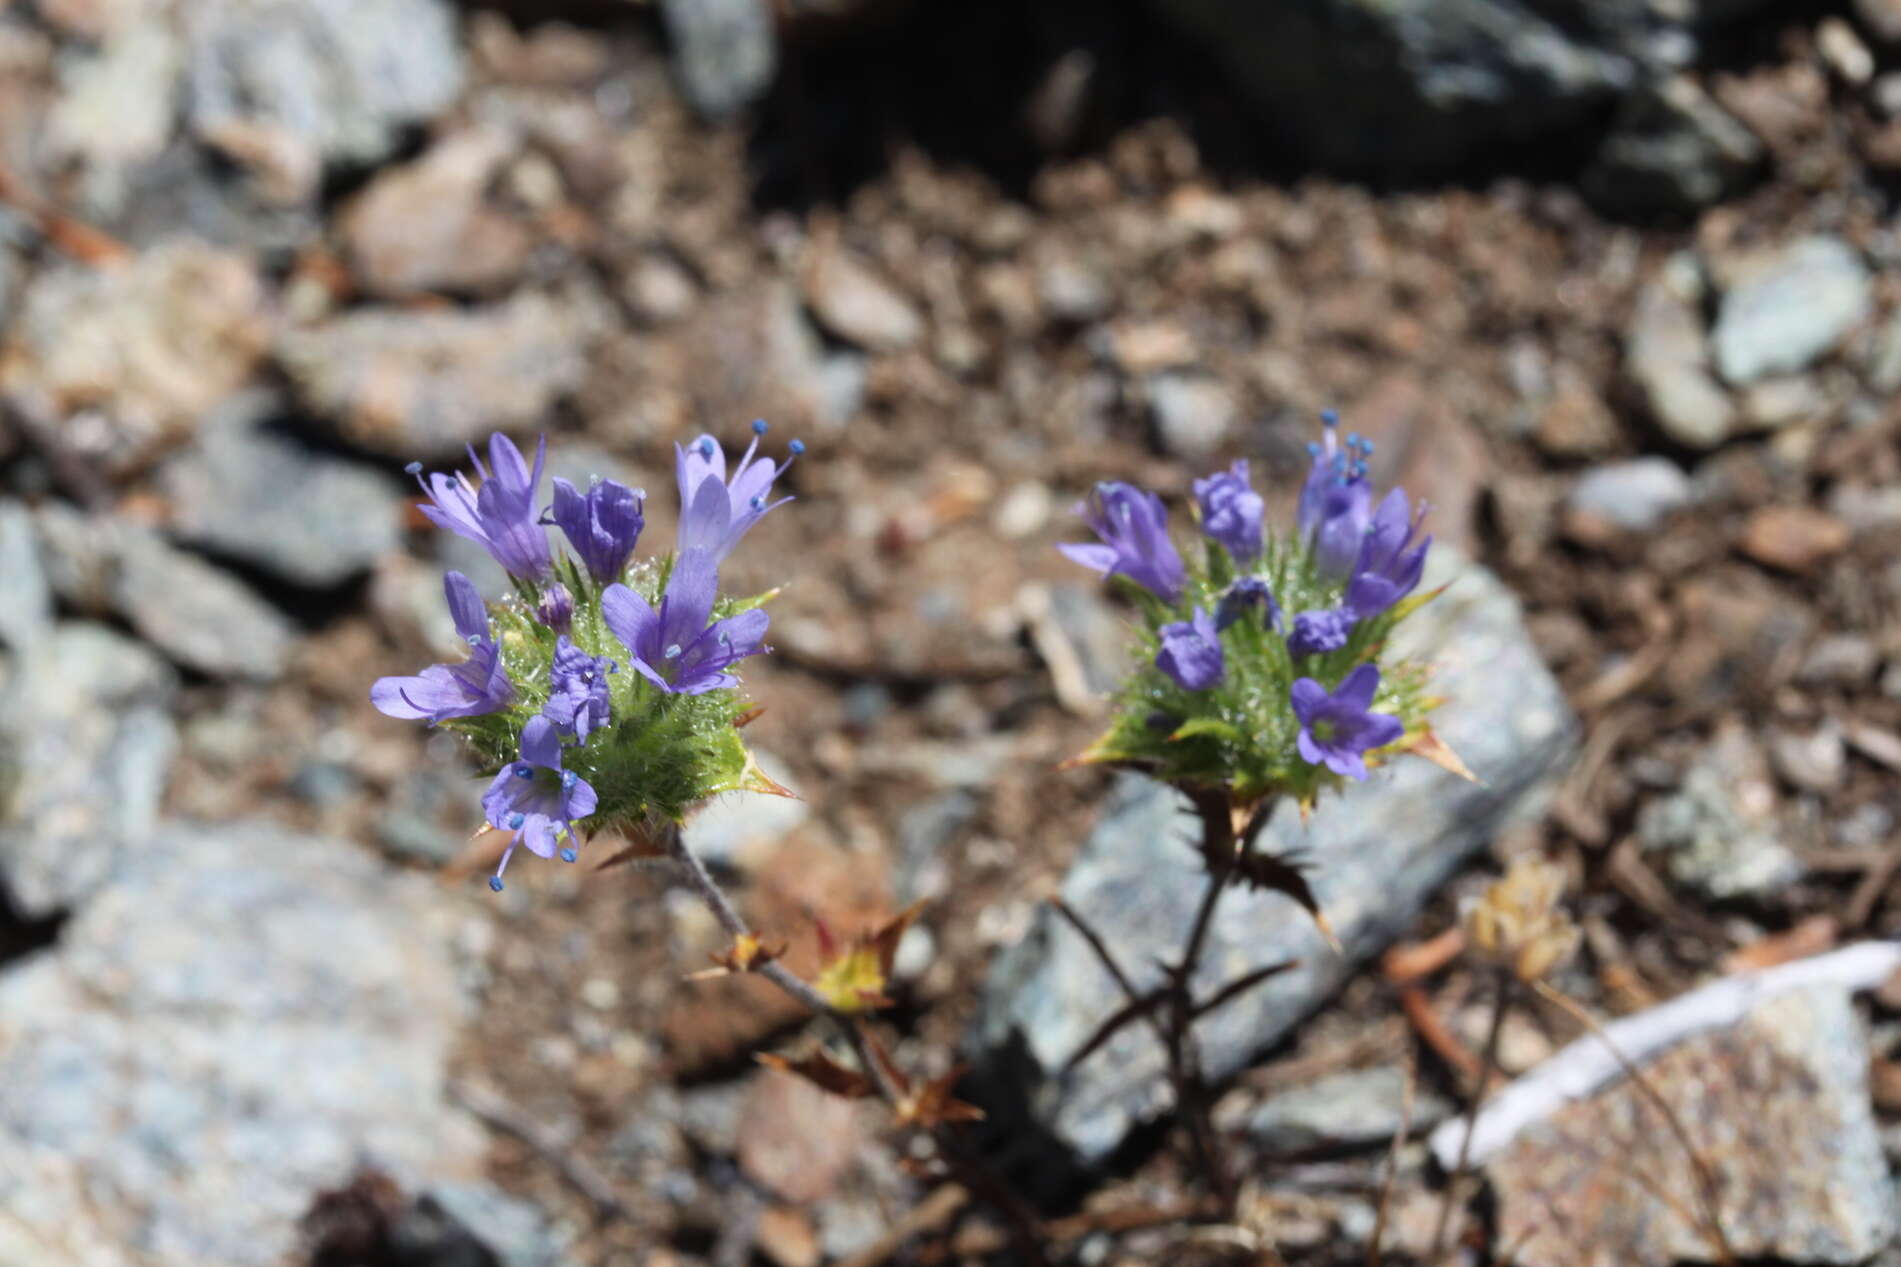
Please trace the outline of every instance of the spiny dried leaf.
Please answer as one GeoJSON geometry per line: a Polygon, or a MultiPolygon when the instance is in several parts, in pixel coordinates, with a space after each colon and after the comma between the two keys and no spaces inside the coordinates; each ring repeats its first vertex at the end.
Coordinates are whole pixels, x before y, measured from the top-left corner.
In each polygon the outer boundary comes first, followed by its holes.
{"type": "Polygon", "coordinates": [[[784,955],[789,946],[783,943],[775,947],[768,947],[755,935],[749,933],[738,936],[727,951],[709,956],[717,966],[688,974],[687,980],[703,980],[731,974],[756,971],[784,955]]]}
{"type": "Polygon", "coordinates": [[[1104,1019],[1086,1042],[1079,1046],[1065,1062],[1058,1077],[1065,1076],[1098,1050],[1112,1037],[1133,1022],[1143,1018],[1167,997],[1167,986],[1161,986],[1127,1003],[1104,1019]]]}
{"type": "Polygon", "coordinates": [[[1393,606],[1392,613],[1395,624],[1443,594],[1448,586],[1442,585],[1434,589],[1413,594],[1393,606]]]}
{"type": "Polygon", "coordinates": [[[967,1067],[957,1066],[939,1078],[925,1083],[903,1096],[894,1110],[899,1123],[929,1129],[945,1124],[984,1121],[985,1113],[978,1107],[955,1099],[952,1093],[955,1084],[963,1075],[967,1067]]]}
{"type": "Polygon", "coordinates": [[[797,794],[775,781],[762,770],[750,750],[746,758],[746,764],[737,785],[740,790],[776,796],[788,799],[798,799],[797,794]]]}
{"type": "Polygon", "coordinates": [[[826,963],[815,976],[812,982],[814,988],[835,1011],[850,1014],[891,1006],[893,1001],[883,994],[888,978],[876,945],[861,943],[826,963]]]}
{"type": "Polygon", "coordinates": [[[1282,857],[1256,850],[1243,855],[1237,861],[1238,874],[1243,882],[1255,888],[1279,892],[1291,898],[1307,911],[1330,946],[1337,952],[1341,950],[1341,946],[1304,874],[1305,864],[1296,859],[1282,857]]]}
{"type": "Polygon", "coordinates": [[[816,1050],[795,1060],[785,1058],[774,1053],[757,1053],[755,1060],[766,1067],[802,1078],[823,1090],[847,1099],[869,1098],[876,1094],[876,1088],[870,1077],[839,1064],[822,1050],[816,1050]]]}
{"type": "Polygon", "coordinates": [[[767,711],[767,705],[759,704],[748,709],[734,718],[733,723],[734,729],[743,729],[757,719],[767,711]]]}
{"type": "Polygon", "coordinates": [[[1481,782],[1456,753],[1431,728],[1427,728],[1402,751],[1421,757],[1461,778],[1476,784],[1481,782]]]}

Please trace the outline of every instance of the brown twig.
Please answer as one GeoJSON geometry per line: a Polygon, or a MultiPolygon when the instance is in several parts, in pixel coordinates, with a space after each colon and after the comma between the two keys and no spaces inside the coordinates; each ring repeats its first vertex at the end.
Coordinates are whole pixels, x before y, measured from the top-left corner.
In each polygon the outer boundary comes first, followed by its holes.
{"type": "Polygon", "coordinates": [[[616,1218],[625,1213],[625,1205],[610,1178],[574,1150],[571,1142],[561,1136],[540,1119],[526,1112],[492,1087],[457,1079],[449,1084],[450,1097],[488,1125],[522,1142],[554,1167],[563,1180],[589,1200],[604,1218],[616,1218]]]}
{"type": "Polygon", "coordinates": [[[1548,983],[1540,982],[1533,986],[1541,998],[1557,1007],[1596,1036],[1615,1059],[1626,1076],[1661,1114],[1690,1161],[1697,1183],[1698,1196],[1704,1207],[1706,1226],[1702,1229],[1710,1238],[1720,1263],[1732,1267],[1736,1260],[1721,1221],[1718,1200],[1720,1191],[1709,1165],[1690,1137],[1680,1118],[1655,1086],[1625,1054],[1588,1010],[1548,983]]]}
{"type": "Polygon", "coordinates": [[[1445,1248],[1444,1242],[1453,1206],[1457,1198],[1469,1160],[1471,1141],[1480,1106],[1486,1094],[1490,1077],[1497,1066],[1498,1051],[1515,977],[1503,972],[1498,974],[1494,1002],[1478,1074],[1468,1100],[1460,1149],[1437,1213],[1430,1251],[1425,1261],[1431,1267],[1439,1262],[1445,1248]]]}
{"type": "Polygon", "coordinates": [[[1195,806],[1204,826],[1201,851],[1209,869],[1207,882],[1179,961],[1170,970],[1165,1046],[1170,1080],[1200,1168],[1226,1217],[1232,1217],[1238,1195],[1211,1113],[1199,1053],[1193,1039],[1194,1007],[1192,984],[1221,897],[1236,873],[1232,814],[1226,796],[1197,798],[1195,806]]]}
{"type": "Polygon", "coordinates": [[[1409,1047],[1406,1054],[1400,1126],[1388,1151],[1376,1212],[1375,1224],[1370,1237],[1367,1258],[1368,1267],[1378,1267],[1381,1247],[1396,1183],[1400,1157],[1410,1133],[1416,1097],[1418,1068],[1416,1055],[1409,1047]]]}

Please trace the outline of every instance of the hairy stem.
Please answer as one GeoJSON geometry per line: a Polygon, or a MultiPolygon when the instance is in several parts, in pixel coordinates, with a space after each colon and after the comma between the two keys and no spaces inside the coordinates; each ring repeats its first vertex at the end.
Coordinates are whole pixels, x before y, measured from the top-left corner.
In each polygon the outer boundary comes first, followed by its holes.
{"type": "Polygon", "coordinates": [[[1201,851],[1208,867],[1208,879],[1180,958],[1172,969],[1166,1024],[1166,1050],[1170,1082],[1199,1166],[1225,1217],[1233,1213],[1238,1194],[1219,1133],[1214,1126],[1205,1077],[1193,1031],[1196,1012],[1192,986],[1220,898],[1235,875],[1233,821],[1226,796],[1202,796],[1194,801],[1203,826],[1201,851]]]}

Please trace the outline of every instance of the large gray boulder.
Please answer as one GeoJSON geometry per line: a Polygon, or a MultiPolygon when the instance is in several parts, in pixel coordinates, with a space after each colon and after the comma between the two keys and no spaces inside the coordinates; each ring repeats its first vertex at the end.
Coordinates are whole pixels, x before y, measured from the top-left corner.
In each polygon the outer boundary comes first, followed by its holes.
{"type": "Polygon", "coordinates": [[[293,836],[263,825],[174,825],[125,857],[109,883],[66,925],[56,946],[0,975],[0,1210],[0,1264],[59,1263],[79,1267],[116,1267],[127,1262],[190,1263],[197,1267],[278,1267],[295,1248],[298,1220],[316,1193],[346,1181],[360,1164],[379,1165],[407,1185],[477,1179],[484,1145],[481,1129],[444,1097],[449,1054],[468,1005],[450,957],[441,901],[421,882],[404,882],[346,842],[293,836]]]}
{"type": "Polygon", "coordinates": [[[1203,0],[1148,0],[1161,17],[1204,46],[1273,139],[1324,165],[1396,175],[1443,169],[1508,144],[1591,123],[1626,95],[1658,82],[1694,55],[1699,30],[1750,8],[1754,0],[1691,1],[1666,7],[1642,0],[1203,0]]]}
{"type": "MultiPolygon", "coordinates": [[[[1319,807],[1305,827],[1291,806],[1282,806],[1265,830],[1264,848],[1311,862],[1310,881],[1344,949],[1336,954],[1297,904],[1280,894],[1238,890],[1223,896],[1196,983],[1202,996],[1254,969],[1293,959],[1299,963],[1204,1020],[1197,1031],[1208,1074],[1219,1079],[1238,1071],[1334,994],[1354,968],[1411,928],[1428,897],[1504,826],[1537,810],[1574,750],[1575,724],[1560,689],[1527,637],[1517,600],[1490,574],[1439,551],[1425,584],[1455,578],[1450,589],[1407,622],[1396,637],[1436,663],[1434,691],[1449,698],[1434,720],[1437,730],[1484,782],[1467,783],[1422,760],[1401,760],[1319,807]]],[[[1080,936],[1045,907],[1021,941],[1002,952],[991,968],[967,1046],[989,1088],[1019,1089],[1025,1100],[1007,1107],[1084,1164],[1105,1159],[1135,1126],[1167,1107],[1163,1050],[1145,1026],[1128,1027],[1065,1076],[1062,1067],[1124,999],[1080,936]]],[[[1192,843],[1198,822],[1172,789],[1132,776],[1121,783],[1062,883],[1062,897],[1097,929],[1140,989],[1160,981],[1159,963],[1178,954],[1205,881],[1192,843]]]]}

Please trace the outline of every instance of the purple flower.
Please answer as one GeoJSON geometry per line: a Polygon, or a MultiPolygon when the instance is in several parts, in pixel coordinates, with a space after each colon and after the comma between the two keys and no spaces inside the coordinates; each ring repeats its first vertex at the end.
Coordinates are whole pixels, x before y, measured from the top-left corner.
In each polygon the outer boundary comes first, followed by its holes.
{"type": "Polygon", "coordinates": [[[1238,458],[1228,472],[1219,472],[1194,482],[1193,488],[1199,503],[1203,533],[1227,549],[1236,560],[1247,562],[1259,556],[1263,547],[1264,502],[1250,487],[1247,460],[1238,458]]]}
{"type": "Polygon", "coordinates": [[[1223,651],[1215,622],[1201,606],[1195,606],[1191,621],[1166,624],[1160,629],[1161,649],[1155,663],[1184,689],[1195,691],[1207,689],[1220,681],[1224,673],[1223,651]]]}
{"type": "Polygon", "coordinates": [[[1346,594],[1346,607],[1358,620],[1382,613],[1415,588],[1420,581],[1426,555],[1432,539],[1429,535],[1414,543],[1426,511],[1423,502],[1414,514],[1402,489],[1393,488],[1381,502],[1364,538],[1346,594]]]}
{"type": "Polygon", "coordinates": [[[661,689],[671,693],[694,694],[737,685],[738,679],[724,670],[734,662],[763,650],[762,641],[768,622],[767,613],[757,608],[708,624],[717,585],[716,559],[707,549],[686,550],[677,557],[657,612],[645,599],[624,585],[610,585],[601,598],[602,615],[609,629],[630,650],[632,666],[661,689]]]}
{"type": "Polygon", "coordinates": [[[1215,622],[1217,629],[1224,630],[1255,608],[1260,608],[1264,625],[1278,632],[1283,626],[1283,614],[1267,582],[1260,577],[1244,577],[1236,580],[1220,598],[1217,608],[1215,622]]]}
{"type": "Polygon", "coordinates": [[[554,724],[544,716],[532,717],[522,730],[518,761],[507,764],[495,777],[482,799],[489,825],[514,833],[489,886],[499,892],[503,886],[501,877],[517,844],[523,844],[543,858],[555,856],[558,826],[569,843],[560,850],[564,862],[576,860],[574,820],[592,814],[598,801],[593,787],[573,771],[563,770],[561,743],[554,724]]]}
{"type": "Polygon", "coordinates": [[[487,613],[473,584],[461,572],[451,571],[445,575],[444,590],[457,632],[470,644],[470,657],[462,664],[429,666],[420,675],[383,677],[371,687],[372,705],[387,715],[398,718],[427,720],[432,725],[451,718],[479,716],[495,712],[513,702],[514,690],[501,663],[499,644],[492,638],[487,613]]]}
{"type": "Polygon", "coordinates": [[[1397,741],[1405,731],[1399,719],[1391,715],[1368,712],[1380,678],[1378,667],[1367,662],[1353,669],[1331,695],[1317,680],[1303,677],[1294,682],[1291,692],[1292,707],[1302,726],[1296,744],[1301,757],[1311,764],[1322,764],[1339,776],[1363,781],[1367,774],[1363,753],[1397,741]]]}
{"type": "Polygon", "coordinates": [[[1298,657],[1332,652],[1346,645],[1355,620],[1341,609],[1300,612],[1293,619],[1293,629],[1286,639],[1290,656],[1298,657]]]}
{"type": "Polygon", "coordinates": [[[559,634],[565,634],[571,629],[574,607],[572,595],[564,585],[555,582],[542,591],[536,610],[536,617],[543,626],[559,634]]]}
{"type": "Polygon", "coordinates": [[[608,675],[618,671],[615,661],[604,657],[595,657],[575,646],[566,635],[558,637],[550,677],[550,694],[542,712],[560,731],[584,742],[590,732],[606,725],[610,717],[608,675]]]}
{"type": "Polygon", "coordinates": [[[568,480],[558,477],[553,480],[553,500],[548,519],[560,528],[593,578],[604,585],[620,578],[644,525],[643,494],[611,479],[595,481],[584,495],[568,480]]]}
{"type": "Polygon", "coordinates": [[[431,499],[419,508],[435,525],[483,545],[512,578],[533,580],[544,576],[552,566],[549,544],[535,509],[536,491],[545,461],[546,438],[540,440],[532,473],[515,444],[499,432],[491,436],[489,449],[492,472],[483,466],[472,446],[467,450],[481,482],[478,490],[463,473],[422,475],[419,463],[409,467],[431,499]]]}
{"type": "Polygon", "coordinates": [[[1371,518],[1371,492],[1367,477],[1366,459],[1373,451],[1372,443],[1350,434],[1343,447],[1337,441],[1338,416],[1329,411],[1321,415],[1326,426],[1324,444],[1311,444],[1312,465],[1300,495],[1297,514],[1298,532],[1310,546],[1323,573],[1343,577],[1353,570],[1371,518]]]}
{"type": "Polygon", "coordinates": [[[1087,500],[1078,504],[1075,510],[1102,541],[1098,543],[1067,543],[1057,547],[1070,559],[1105,576],[1125,575],[1171,604],[1179,598],[1186,577],[1183,564],[1167,533],[1165,507],[1158,496],[1120,482],[1098,483],[1087,500]]]}
{"type": "MultiPolygon", "coordinates": [[[[768,428],[762,420],[753,422],[755,437],[728,479],[723,449],[711,435],[703,434],[683,449],[676,444],[676,473],[682,509],[678,538],[679,553],[708,550],[715,566],[728,555],[751,526],[772,509],[791,498],[770,499],[773,484],[791,463],[776,464],[767,457],[754,457],[759,438],[768,428]]],[[[789,447],[794,458],[804,451],[804,443],[794,440],[789,447]]]]}

